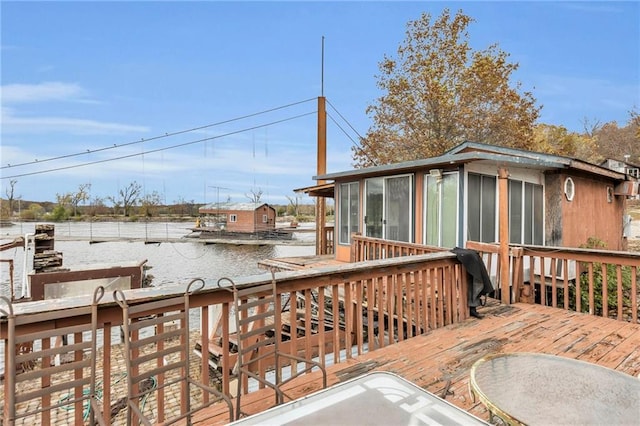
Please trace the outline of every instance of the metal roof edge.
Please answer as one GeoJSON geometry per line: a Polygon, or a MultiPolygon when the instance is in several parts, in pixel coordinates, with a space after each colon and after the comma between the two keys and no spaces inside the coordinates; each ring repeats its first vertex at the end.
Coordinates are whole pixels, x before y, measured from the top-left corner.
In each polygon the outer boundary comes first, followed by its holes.
{"type": "Polygon", "coordinates": [[[339,172],[330,173],[322,175],[313,176],[313,180],[336,180],[344,177],[361,176],[379,176],[391,172],[396,173],[434,166],[440,166],[466,163],[474,161],[491,161],[501,164],[512,164],[553,169],[575,169],[619,180],[626,180],[626,175],[597,165],[573,158],[480,143],[467,141],[441,155],[425,159],[413,160],[397,163],[339,172]],[[473,150],[464,152],[469,148],[473,150]]]}

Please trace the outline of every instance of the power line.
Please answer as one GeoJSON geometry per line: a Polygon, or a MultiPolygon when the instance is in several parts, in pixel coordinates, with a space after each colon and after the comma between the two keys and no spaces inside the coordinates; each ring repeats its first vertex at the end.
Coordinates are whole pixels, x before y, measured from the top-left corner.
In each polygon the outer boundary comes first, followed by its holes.
{"type": "MultiPolygon", "coordinates": [[[[336,121],[327,111],[327,114],[331,119],[342,131],[352,142],[355,147],[361,150],[361,152],[374,166],[378,165],[376,160],[370,156],[368,152],[364,150],[361,144],[353,139],[336,121]]],[[[373,149],[366,141],[358,132],[340,112],[327,100],[327,102],[333,109],[342,119],[358,136],[361,143],[371,150],[373,149]]]]}
{"type": "Polygon", "coordinates": [[[103,163],[130,158],[147,154],[164,151],[216,139],[236,134],[261,128],[304,117],[309,115],[316,114],[316,110],[308,113],[301,114],[287,118],[235,131],[223,134],[191,141],[170,146],[142,152],[101,160],[50,169],[33,172],[1,177],[1,179],[8,179],[34,175],[64,170],[103,163]]]}
{"type": "MultiPolygon", "coordinates": [[[[128,146],[161,139],[208,128],[261,115],[315,100],[317,98],[312,98],[301,101],[295,102],[285,105],[268,109],[254,113],[214,123],[188,129],[177,131],[139,140],[119,144],[115,144],[112,146],[89,150],[72,154],[68,154],[49,158],[16,164],[11,164],[0,167],[0,170],[10,168],[36,164],[63,159],[70,158],[91,153],[99,152],[128,146]]],[[[26,176],[26,174],[21,175],[22,176],[26,176]]]]}
{"type": "Polygon", "coordinates": [[[350,123],[337,109],[327,98],[327,102],[342,119],[358,136],[360,139],[364,139],[359,133],[350,123]]]}

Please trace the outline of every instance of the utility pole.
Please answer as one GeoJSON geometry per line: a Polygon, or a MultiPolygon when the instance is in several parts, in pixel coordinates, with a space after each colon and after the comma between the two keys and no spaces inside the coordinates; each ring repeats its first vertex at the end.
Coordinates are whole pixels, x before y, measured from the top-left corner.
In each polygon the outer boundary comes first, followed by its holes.
{"type": "MultiPolygon", "coordinates": [[[[324,35],[322,39],[321,79],[321,95],[318,99],[317,137],[317,176],[326,174],[326,99],[324,96],[324,35]]],[[[327,254],[326,231],[325,233],[326,223],[326,199],[318,195],[316,206],[316,255],[327,254]]],[[[317,185],[325,184],[325,180],[318,180],[317,185]]]]}

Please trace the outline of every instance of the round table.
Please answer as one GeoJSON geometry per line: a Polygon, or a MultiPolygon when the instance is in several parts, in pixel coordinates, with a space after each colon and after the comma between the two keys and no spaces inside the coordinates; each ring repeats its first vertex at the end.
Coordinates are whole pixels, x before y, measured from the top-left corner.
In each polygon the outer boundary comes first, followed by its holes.
{"type": "Polygon", "coordinates": [[[514,353],[492,355],[481,359],[472,366],[470,381],[471,392],[486,406],[492,415],[496,415],[509,424],[545,425],[572,424],[627,425],[640,423],[640,379],[621,372],[583,361],[551,355],[527,353],[514,353]]]}

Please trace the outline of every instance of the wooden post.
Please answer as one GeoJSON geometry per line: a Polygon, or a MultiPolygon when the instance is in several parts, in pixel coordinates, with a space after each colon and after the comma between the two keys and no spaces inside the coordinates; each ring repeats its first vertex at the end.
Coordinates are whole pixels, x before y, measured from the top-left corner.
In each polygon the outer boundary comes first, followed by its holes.
{"type": "MultiPolygon", "coordinates": [[[[317,175],[322,175],[326,174],[326,98],[321,95],[318,99],[317,137],[317,175]]],[[[327,247],[325,227],[326,205],[326,201],[324,197],[318,196],[316,204],[316,255],[327,254],[327,247]]],[[[324,184],[326,180],[317,180],[318,185],[324,184]]]]}
{"type": "Polygon", "coordinates": [[[499,269],[500,267],[500,283],[501,299],[502,303],[511,304],[510,291],[509,264],[509,216],[508,193],[508,172],[506,168],[500,167],[498,171],[499,186],[498,190],[499,202],[499,228],[500,260],[499,269]]]}

